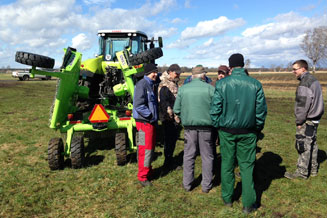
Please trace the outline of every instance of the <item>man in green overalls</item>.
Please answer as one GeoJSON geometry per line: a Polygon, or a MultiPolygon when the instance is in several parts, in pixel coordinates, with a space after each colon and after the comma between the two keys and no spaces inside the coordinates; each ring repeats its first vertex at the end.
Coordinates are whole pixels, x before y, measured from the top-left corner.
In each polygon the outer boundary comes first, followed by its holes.
{"type": "Polygon", "coordinates": [[[244,69],[244,57],[240,54],[233,54],[229,59],[229,66],[232,72],[230,76],[223,79],[216,83],[215,91],[212,100],[210,112],[214,127],[219,128],[220,148],[222,160],[221,167],[221,180],[222,198],[226,206],[232,206],[232,201],[235,179],[234,170],[236,158],[240,168],[242,183],[242,193],[243,213],[249,213],[257,210],[256,201],[256,193],[254,189],[253,172],[255,161],[257,135],[263,128],[267,112],[267,108],[264,94],[261,83],[255,79],[247,75],[244,69]]]}

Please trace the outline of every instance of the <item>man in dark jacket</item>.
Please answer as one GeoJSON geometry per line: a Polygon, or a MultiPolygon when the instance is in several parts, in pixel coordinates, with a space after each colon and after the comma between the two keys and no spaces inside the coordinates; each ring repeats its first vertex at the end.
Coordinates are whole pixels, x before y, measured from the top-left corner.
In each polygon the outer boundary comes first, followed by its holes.
{"type": "Polygon", "coordinates": [[[236,158],[239,165],[242,182],[242,193],[243,213],[249,213],[257,209],[256,202],[256,193],[254,189],[253,172],[255,162],[256,150],[257,133],[263,129],[267,112],[267,108],[264,94],[261,83],[255,79],[247,75],[244,70],[244,57],[240,54],[232,54],[229,59],[229,66],[231,69],[231,75],[217,82],[212,102],[210,112],[214,127],[219,128],[220,149],[222,158],[221,169],[221,180],[222,198],[226,206],[232,206],[232,199],[235,181],[234,172],[235,162],[236,158]]]}
{"type": "Polygon", "coordinates": [[[296,141],[295,146],[299,156],[295,173],[286,172],[285,177],[290,179],[301,178],[305,179],[309,176],[316,176],[318,172],[318,163],[317,159],[318,153],[318,146],[316,141],[318,124],[324,112],[324,105],[321,86],[318,80],[313,75],[308,72],[308,63],[304,60],[299,60],[293,63],[293,72],[300,82],[296,92],[295,112],[296,122],[296,141]]]}
{"type": "Polygon", "coordinates": [[[154,82],[156,81],[158,70],[155,64],[149,63],[144,66],[144,78],[137,82],[135,86],[134,92],[133,107],[133,117],[136,122],[136,127],[138,131],[139,135],[137,145],[138,143],[138,179],[143,187],[147,186],[151,186],[153,184],[147,179],[152,169],[151,167],[151,163],[153,156],[155,145],[156,134],[155,127],[157,125],[158,117],[158,107],[157,96],[154,91],[154,82]]]}
{"type": "Polygon", "coordinates": [[[184,127],[184,136],[185,138],[183,164],[183,186],[186,191],[191,191],[194,178],[194,171],[195,161],[198,149],[200,152],[202,163],[202,192],[208,193],[212,187],[213,165],[214,160],[212,135],[213,127],[209,112],[211,100],[214,92],[214,87],[211,85],[203,81],[205,74],[204,68],[202,66],[198,66],[192,69],[192,80],[188,83],[179,88],[179,89],[173,110],[181,119],[182,124],[184,127]]]}
{"type": "Polygon", "coordinates": [[[173,155],[175,148],[177,139],[178,139],[180,131],[179,118],[174,114],[173,109],[178,90],[178,84],[180,75],[182,71],[178,64],[172,64],[165,73],[164,72],[160,78],[161,81],[158,88],[159,94],[159,104],[160,118],[162,122],[164,129],[164,153],[165,159],[164,166],[166,170],[172,168],[176,168],[177,166],[173,161],[173,155]]]}

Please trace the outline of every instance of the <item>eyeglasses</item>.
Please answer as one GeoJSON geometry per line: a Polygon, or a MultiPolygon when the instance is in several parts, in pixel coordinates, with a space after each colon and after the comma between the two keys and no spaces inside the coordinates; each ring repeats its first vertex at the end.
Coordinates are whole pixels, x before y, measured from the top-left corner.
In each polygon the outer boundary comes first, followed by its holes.
{"type": "Polygon", "coordinates": [[[298,69],[294,68],[291,70],[296,71],[302,68],[300,67],[301,68],[296,68],[298,69]]]}

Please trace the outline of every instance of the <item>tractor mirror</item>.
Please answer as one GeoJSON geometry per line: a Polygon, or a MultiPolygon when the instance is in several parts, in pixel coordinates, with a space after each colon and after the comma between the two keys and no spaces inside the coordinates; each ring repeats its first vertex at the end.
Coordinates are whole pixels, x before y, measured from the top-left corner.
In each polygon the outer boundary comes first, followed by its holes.
{"type": "Polygon", "coordinates": [[[163,42],[162,37],[158,37],[158,43],[160,48],[164,47],[163,46],[163,42]]]}

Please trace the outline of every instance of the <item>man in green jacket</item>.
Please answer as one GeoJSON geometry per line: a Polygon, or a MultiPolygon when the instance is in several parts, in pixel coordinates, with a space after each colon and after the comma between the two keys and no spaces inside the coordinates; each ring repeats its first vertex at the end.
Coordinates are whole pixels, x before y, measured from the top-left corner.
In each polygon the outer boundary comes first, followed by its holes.
{"type": "Polygon", "coordinates": [[[264,124],[267,112],[267,108],[264,94],[261,83],[255,79],[247,75],[243,68],[244,64],[244,59],[243,55],[237,53],[230,56],[229,61],[229,66],[231,69],[231,75],[221,80],[217,83],[212,101],[210,112],[214,127],[219,128],[219,135],[221,147],[220,149],[222,158],[221,171],[221,180],[222,198],[226,206],[232,206],[232,199],[235,181],[234,172],[236,158],[239,165],[242,182],[242,200],[244,213],[249,213],[257,209],[256,200],[256,193],[254,189],[253,172],[255,162],[257,134],[264,128],[264,124]]]}
{"type": "Polygon", "coordinates": [[[213,131],[212,121],[209,114],[211,102],[214,91],[214,87],[201,80],[205,79],[205,72],[203,66],[197,66],[192,69],[192,81],[179,88],[173,109],[175,114],[179,116],[184,127],[184,136],[185,140],[183,162],[183,186],[186,191],[191,191],[194,179],[194,172],[195,160],[199,149],[202,161],[202,192],[208,193],[212,187],[213,167],[214,156],[213,151],[212,131],[213,131]]]}

